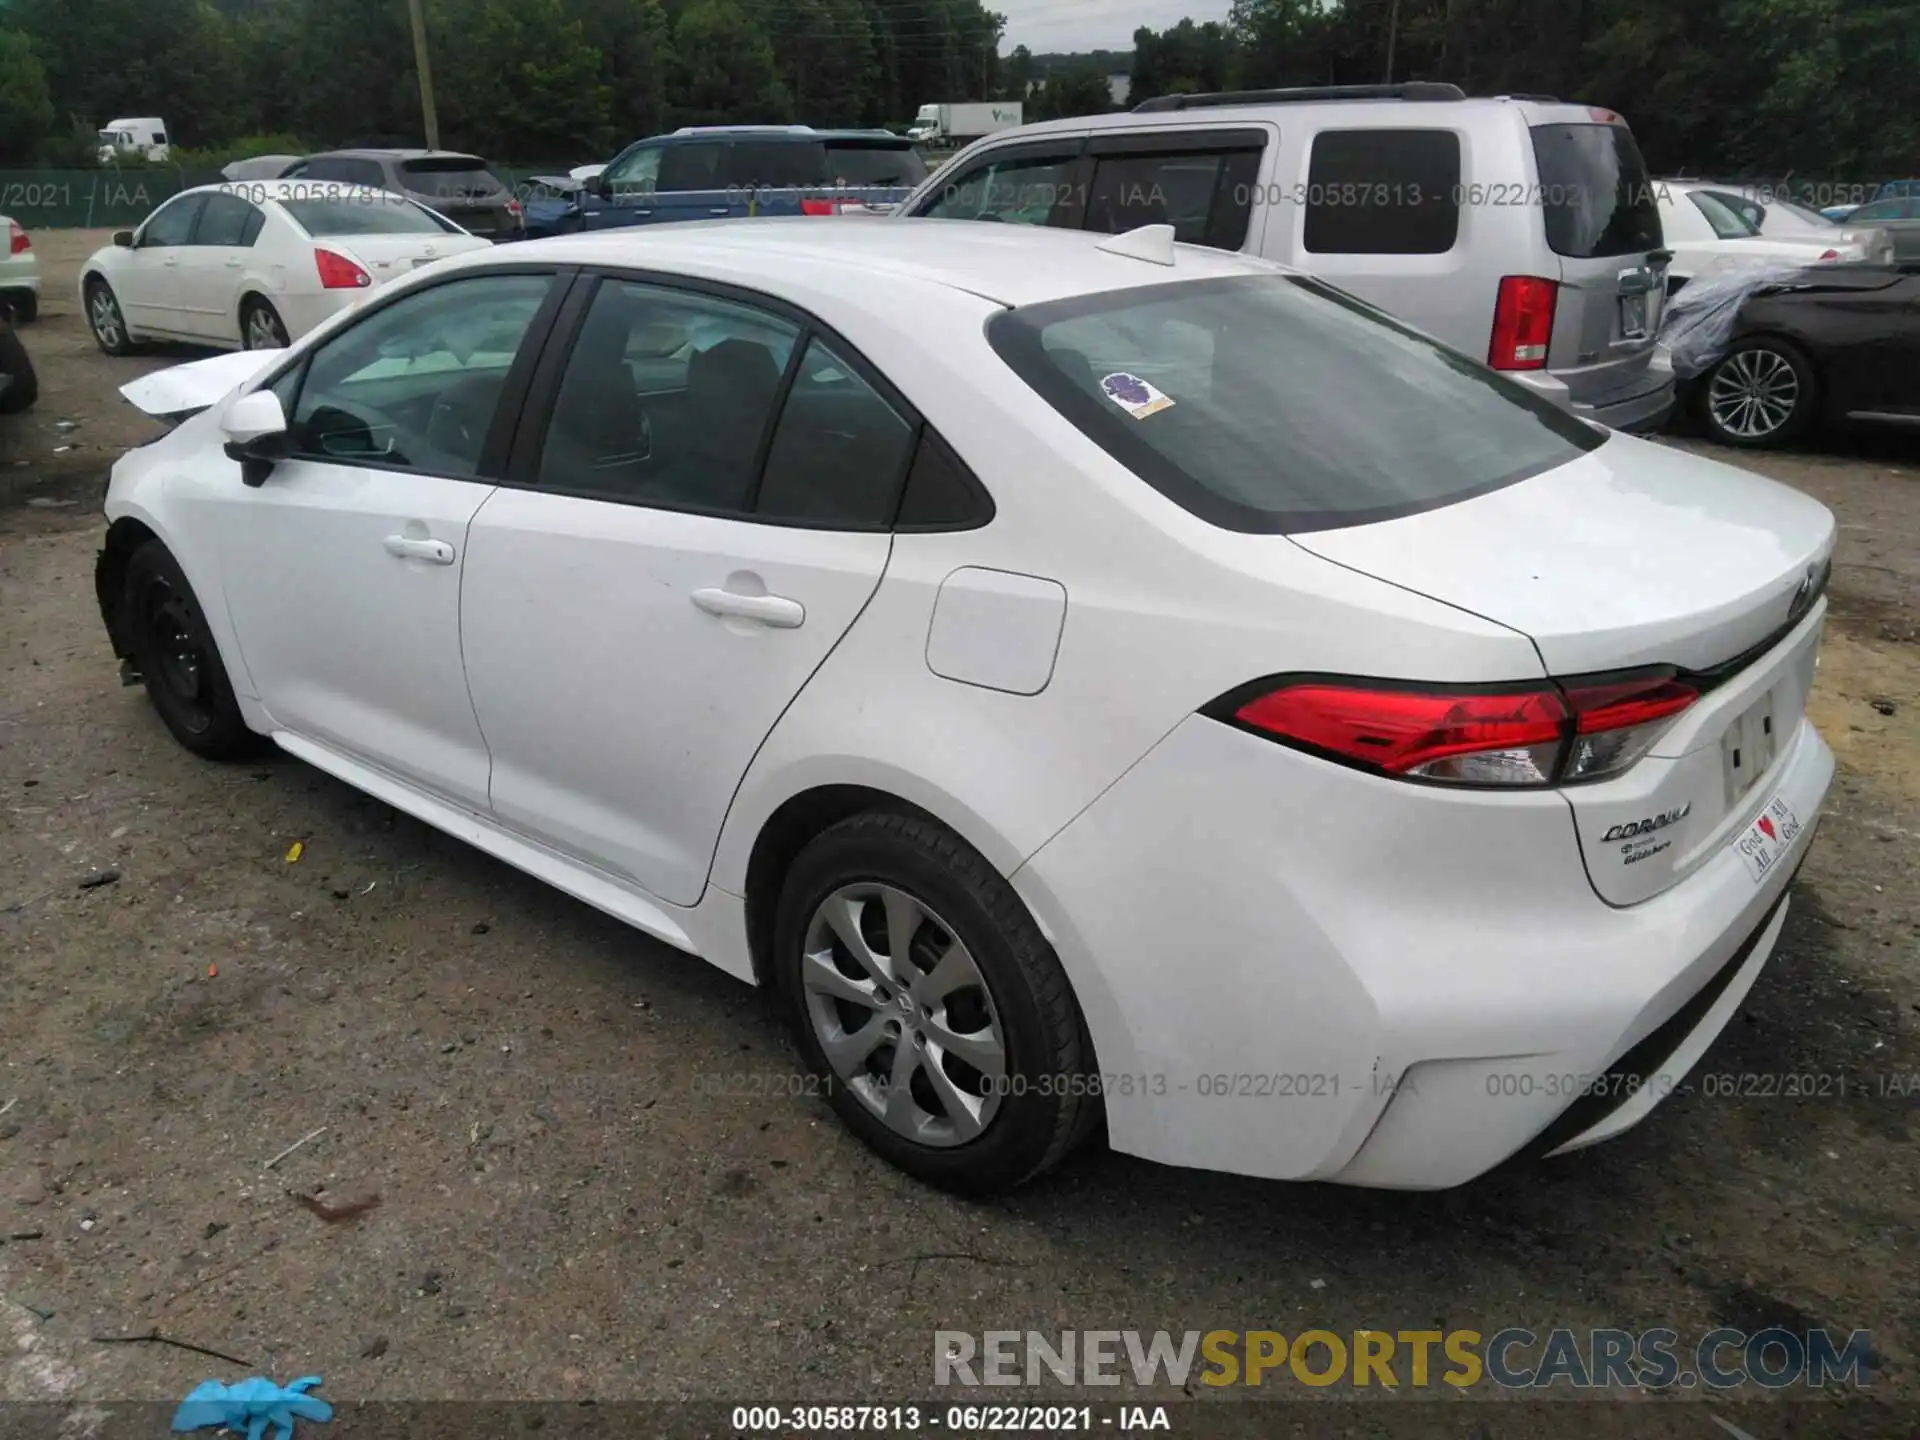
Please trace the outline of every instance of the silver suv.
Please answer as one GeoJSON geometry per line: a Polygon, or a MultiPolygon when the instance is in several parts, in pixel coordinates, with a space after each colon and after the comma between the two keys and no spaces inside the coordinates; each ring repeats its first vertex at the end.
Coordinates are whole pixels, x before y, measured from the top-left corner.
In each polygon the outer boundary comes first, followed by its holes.
{"type": "Polygon", "coordinates": [[[1667,262],[1655,189],[1626,121],[1613,112],[1532,95],[1471,99],[1453,85],[1425,83],[1183,95],[1150,100],[1130,112],[1052,121],[997,133],[964,149],[902,202],[894,218],[928,217],[1040,224],[1113,232],[1171,222],[1180,241],[1256,254],[1318,276],[1541,391],[1580,416],[1620,429],[1649,429],[1665,419],[1675,400],[1671,368],[1655,351],[1667,262]]]}

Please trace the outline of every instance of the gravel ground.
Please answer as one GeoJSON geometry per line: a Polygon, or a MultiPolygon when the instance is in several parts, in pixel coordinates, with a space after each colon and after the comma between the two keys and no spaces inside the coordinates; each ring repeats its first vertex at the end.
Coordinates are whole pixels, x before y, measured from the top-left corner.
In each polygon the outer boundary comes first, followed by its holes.
{"type": "MultiPolygon", "coordinates": [[[[1919,1399],[1920,1041],[1920,452],[1891,440],[1750,462],[1834,507],[1843,529],[1815,713],[1843,768],[1776,956],[1702,1071],[1846,1077],[1819,1097],[1681,1095],[1617,1142],[1437,1195],[1379,1194],[1185,1173],[1093,1151],[1004,1203],[968,1204],[913,1185],[870,1157],[816,1101],[777,1094],[696,1094],[695,1076],[787,1075],[794,1057],[764,1002],[734,982],[288,758],[237,769],[199,763],[172,742],[138,690],[120,689],[90,587],[104,468],[151,431],[113,387],[191,352],[112,361],[94,351],[70,290],[79,260],[103,235],[37,236],[50,287],[42,320],[24,332],[42,374],[38,409],[0,425],[0,1100],[0,1401],[175,1400],[206,1376],[322,1374],[335,1401],[475,1398],[881,1402],[931,1394],[934,1330],[1421,1328],[1815,1326],[1872,1332],[1877,1393],[1919,1399]],[[249,1361],[250,1372],[163,1346],[93,1344],[154,1329],[249,1361]],[[351,1223],[326,1223],[288,1196],[381,1202],[351,1223]],[[264,1162],[325,1127],[271,1171],[264,1162]]],[[[1792,1433],[1873,1434],[1799,1394],[1792,1433]]],[[[1573,1433],[1508,1407],[1499,1435],[1573,1433]]],[[[1787,1422],[1746,1407],[1738,1422],[1762,1440],[1787,1422]]],[[[1723,1435],[1694,1404],[1674,1434],[1723,1435]]],[[[1208,1404],[1165,1394],[1178,1426],[1208,1404]]]]}

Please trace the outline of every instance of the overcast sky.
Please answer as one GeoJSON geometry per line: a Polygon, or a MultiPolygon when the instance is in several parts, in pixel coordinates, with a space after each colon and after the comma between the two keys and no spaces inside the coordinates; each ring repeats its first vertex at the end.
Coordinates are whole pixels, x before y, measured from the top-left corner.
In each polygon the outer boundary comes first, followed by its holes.
{"type": "Polygon", "coordinates": [[[1002,54],[1023,43],[1034,53],[1104,49],[1130,49],[1132,33],[1142,25],[1162,30],[1189,16],[1197,22],[1226,19],[1231,0],[989,0],[988,7],[1008,17],[1002,54]]]}

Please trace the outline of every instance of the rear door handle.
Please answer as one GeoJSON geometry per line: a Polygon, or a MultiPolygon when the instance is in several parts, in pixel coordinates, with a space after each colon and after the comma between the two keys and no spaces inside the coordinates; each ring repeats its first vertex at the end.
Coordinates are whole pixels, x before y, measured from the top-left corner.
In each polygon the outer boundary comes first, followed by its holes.
{"type": "Polygon", "coordinates": [[[696,606],[709,614],[755,620],[772,628],[797,628],[804,622],[805,610],[799,602],[780,596],[743,594],[719,588],[704,588],[692,592],[691,599],[696,606]]]}
{"type": "Polygon", "coordinates": [[[731,207],[727,206],[716,206],[710,208],[709,214],[723,216],[731,214],[731,207]]]}
{"type": "Polygon", "coordinates": [[[452,544],[440,540],[411,538],[404,535],[395,534],[385,537],[384,545],[388,553],[400,558],[422,559],[434,564],[451,565],[456,557],[452,544]]]}

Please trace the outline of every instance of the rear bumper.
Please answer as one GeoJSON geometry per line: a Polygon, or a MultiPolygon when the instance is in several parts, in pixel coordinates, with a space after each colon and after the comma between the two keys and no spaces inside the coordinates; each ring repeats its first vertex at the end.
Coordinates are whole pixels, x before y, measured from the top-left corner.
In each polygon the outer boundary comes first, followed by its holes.
{"type": "Polygon", "coordinates": [[[1015,881],[1067,967],[1094,1040],[1114,1148],[1166,1163],[1264,1176],[1419,1190],[1461,1185],[1529,1148],[1573,1149],[1625,1130],[1677,1087],[1751,988],[1779,933],[1789,879],[1805,855],[1834,767],[1825,743],[1803,722],[1775,785],[1804,823],[1794,847],[1756,884],[1730,846],[1661,895],[1633,907],[1608,906],[1591,889],[1566,800],[1555,793],[1465,794],[1366,776],[1196,717],[1183,725],[1016,873],[1015,881]]]}
{"type": "Polygon", "coordinates": [[[1665,353],[1655,352],[1645,369],[1634,373],[1630,381],[1611,391],[1576,394],[1562,374],[1553,372],[1513,372],[1509,378],[1520,380],[1578,416],[1621,431],[1644,432],[1658,429],[1670,416],[1676,404],[1677,391],[1674,373],[1665,353]]]}

